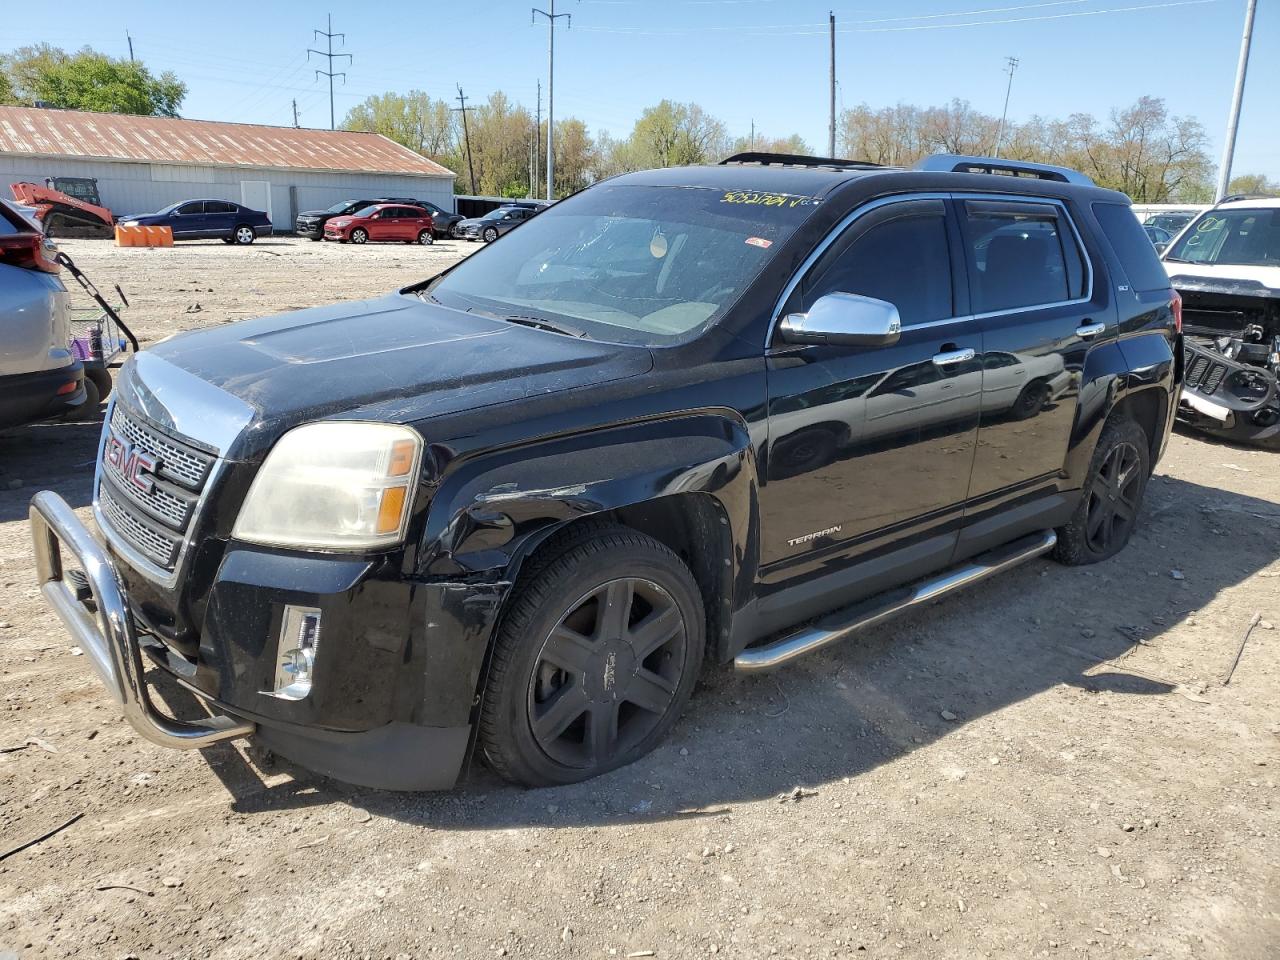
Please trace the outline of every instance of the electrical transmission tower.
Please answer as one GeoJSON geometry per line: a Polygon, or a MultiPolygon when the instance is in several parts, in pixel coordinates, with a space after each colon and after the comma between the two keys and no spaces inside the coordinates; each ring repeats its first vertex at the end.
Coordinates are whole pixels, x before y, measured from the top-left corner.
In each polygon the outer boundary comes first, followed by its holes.
{"type": "Polygon", "coordinates": [[[334,72],[332,68],[334,59],[346,57],[350,63],[354,60],[349,53],[333,53],[333,40],[336,36],[345,44],[345,34],[332,32],[331,13],[327,19],[327,31],[322,31],[317,29],[313,30],[313,40],[321,36],[327,37],[327,50],[323,51],[308,47],[307,54],[308,61],[312,53],[327,58],[328,70],[315,70],[316,78],[323,75],[328,77],[331,120],[331,130],[336,128],[334,105],[334,93],[333,80],[335,76],[341,76],[345,85],[346,79],[346,72],[334,72]]]}
{"type": "Polygon", "coordinates": [[[571,27],[571,13],[555,14],[555,0],[549,0],[550,11],[544,11],[535,7],[532,11],[531,22],[536,23],[536,16],[541,15],[547,18],[549,31],[548,108],[548,132],[546,154],[546,199],[550,201],[554,200],[554,47],[556,21],[561,18],[567,19],[566,27],[571,27]]]}
{"type": "Polygon", "coordinates": [[[1019,65],[1019,59],[1009,55],[1006,59],[1007,65],[1008,81],[1004,106],[1000,123],[994,155],[997,159],[999,157],[1006,125],[1008,107],[1014,74],[1019,65]]]}

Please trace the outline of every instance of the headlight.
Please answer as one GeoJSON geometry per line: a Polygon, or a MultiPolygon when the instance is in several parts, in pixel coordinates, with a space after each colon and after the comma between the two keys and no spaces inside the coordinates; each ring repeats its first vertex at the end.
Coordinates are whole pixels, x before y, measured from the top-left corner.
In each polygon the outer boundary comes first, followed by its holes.
{"type": "Polygon", "coordinates": [[[404,537],[423,444],[419,434],[401,425],[359,422],[323,422],[301,426],[285,434],[272,449],[253,482],[231,534],[238,540],[287,547],[357,550],[397,544],[404,537]]]}

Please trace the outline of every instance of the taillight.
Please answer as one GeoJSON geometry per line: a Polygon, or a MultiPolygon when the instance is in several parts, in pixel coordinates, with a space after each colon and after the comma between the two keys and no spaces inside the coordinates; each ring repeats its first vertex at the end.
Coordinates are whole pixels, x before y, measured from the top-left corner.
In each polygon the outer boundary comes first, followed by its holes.
{"type": "Polygon", "coordinates": [[[1179,292],[1174,290],[1172,299],[1170,305],[1174,320],[1174,329],[1176,334],[1181,334],[1183,329],[1183,300],[1179,292]]]}
{"type": "Polygon", "coordinates": [[[42,234],[29,232],[7,235],[0,235],[0,261],[24,268],[53,273],[59,272],[61,268],[56,259],[58,252],[56,245],[42,234]]]}

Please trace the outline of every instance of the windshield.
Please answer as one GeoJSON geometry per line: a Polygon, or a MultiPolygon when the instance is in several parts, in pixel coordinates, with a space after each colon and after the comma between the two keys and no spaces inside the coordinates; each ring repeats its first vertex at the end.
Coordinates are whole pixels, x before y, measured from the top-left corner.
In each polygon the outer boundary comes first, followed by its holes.
{"type": "Polygon", "coordinates": [[[362,207],[352,212],[349,216],[356,217],[367,217],[373,214],[376,210],[378,206],[377,204],[370,204],[362,207]]]}
{"type": "Polygon", "coordinates": [[[728,310],[781,245],[816,210],[817,198],[752,192],[604,184],[554,205],[432,283],[426,292],[445,305],[501,317],[542,318],[594,339],[656,345],[678,340],[715,322],[728,310]]]}
{"type": "Polygon", "coordinates": [[[347,201],[338,202],[326,209],[325,213],[338,214],[347,210],[351,205],[359,202],[360,201],[351,200],[347,201]]]}
{"type": "Polygon", "coordinates": [[[1280,266],[1280,208],[1242,208],[1242,209],[1209,211],[1187,229],[1169,249],[1166,261],[1198,263],[1264,266],[1280,266]]]}
{"type": "Polygon", "coordinates": [[[482,220],[496,220],[505,218],[512,208],[498,208],[487,213],[480,218],[482,220]]]}

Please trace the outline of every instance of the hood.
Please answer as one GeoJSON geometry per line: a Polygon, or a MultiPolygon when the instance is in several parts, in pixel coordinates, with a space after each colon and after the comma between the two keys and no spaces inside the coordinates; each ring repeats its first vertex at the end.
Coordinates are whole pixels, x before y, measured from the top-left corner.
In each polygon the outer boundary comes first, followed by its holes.
{"type": "Polygon", "coordinates": [[[1209,291],[1249,295],[1280,297],[1280,266],[1266,266],[1231,264],[1211,264],[1189,263],[1165,260],[1163,264],[1173,286],[1178,289],[1186,288],[1201,289],[1209,291]]]}
{"type": "Polygon", "coordinates": [[[459,221],[458,226],[464,227],[471,226],[477,226],[481,224],[484,218],[466,218],[459,221]]]}
{"type": "Polygon", "coordinates": [[[361,409],[378,403],[378,417],[404,423],[637,376],[652,368],[648,349],[578,339],[427,303],[412,295],[393,294],[379,299],[344,303],[241,322],[178,336],[147,351],[240,399],[255,410],[254,422],[234,456],[251,457],[289,427],[311,420],[346,415],[358,417],[361,409]]]}

